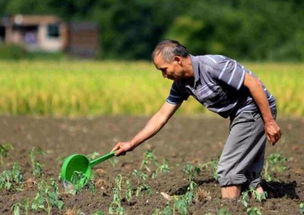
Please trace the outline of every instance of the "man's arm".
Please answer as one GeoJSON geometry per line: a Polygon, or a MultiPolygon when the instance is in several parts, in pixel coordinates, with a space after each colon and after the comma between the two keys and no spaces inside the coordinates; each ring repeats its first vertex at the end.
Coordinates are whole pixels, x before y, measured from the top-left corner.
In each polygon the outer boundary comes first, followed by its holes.
{"type": "Polygon", "coordinates": [[[264,91],[261,83],[258,79],[251,75],[246,73],[245,75],[244,82],[244,86],[246,86],[249,90],[261,113],[264,122],[264,126],[267,138],[270,143],[274,145],[280,138],[281,136],[281,132],[280,128],[274,119],[272,115],[266,95],[264,91]]]}
{"type": "Polygon", "coordinates": [[[175,112],[180,106],[181,104],[176,105],[165,102],[159,110],[159,111],[152,116],[143,129],[136,134],[132,139],[126,142],[118,142],[111,151],[115,151],[117,156],[125,153],[132,150],[139,145],[156,134],[168,121],[175,112]]]}

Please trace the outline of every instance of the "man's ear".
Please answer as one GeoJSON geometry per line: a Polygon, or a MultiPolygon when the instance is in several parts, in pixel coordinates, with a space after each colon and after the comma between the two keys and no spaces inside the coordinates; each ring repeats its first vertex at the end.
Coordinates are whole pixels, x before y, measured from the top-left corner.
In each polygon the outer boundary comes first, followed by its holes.
{"type": "Polygon", "coordinates": [[[173,60],[176,62],[181,65],[182,61],[182,57],[178,56],[174,56],[173,60]]]}

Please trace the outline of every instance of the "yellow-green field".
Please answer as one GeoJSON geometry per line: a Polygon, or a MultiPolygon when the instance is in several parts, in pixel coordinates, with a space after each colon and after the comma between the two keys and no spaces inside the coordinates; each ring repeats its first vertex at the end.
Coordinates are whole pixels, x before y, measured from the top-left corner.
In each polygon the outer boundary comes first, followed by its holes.
{"type": "MultiPolygon", "coordinates": [[[[120,62],[108,61],[102,62],[90,61],[0,61],[0,114],[33,114],[59,116],[114,115],[118,114],[129,115],[143,115],[152,114],[166,100],[171,84],[170,80],[163,79],[160,72],[156,70],[152,64],[147,62],[120,62]]],[[[282,63],[242,63],[259,77],[278,100],[279,116],[304,116],[304,97],[302,93],[304,86],[304,64],[282,63]]],[[[180,109],[179,114],[191,114],[208,113],[205,109],[191,98],[180,109]]]]}

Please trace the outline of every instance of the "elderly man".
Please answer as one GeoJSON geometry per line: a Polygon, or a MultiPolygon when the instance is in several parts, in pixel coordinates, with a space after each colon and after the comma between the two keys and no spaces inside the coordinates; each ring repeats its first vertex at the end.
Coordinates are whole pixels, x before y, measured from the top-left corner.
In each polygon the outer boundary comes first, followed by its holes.
{"type": "Polygon", "coordinates": [[[152,59],[156,68],[162,72],[163,77],[174,80],[168,97],[166,101],[158,111],[152,116],[143,129],[136,134],[132,139],[126,142],[119,142],[113,148],[118,156],[130,151],[157,133],[168,121],[175,112],[188,97],[192,96],[199,102],[211,111],[215,112],[225,118],[230,118],[230,131],[218,164],[218,169],[219,183],[221,187],[222,198],[234,199],[239,197],[241,192],[241,185],[247,184],[258,192],[262,193],[263,189],[260,184],[261,180],[260,175],[263,167],[266,138],[273,145],[280,139],[281,133],[280,129],[275,120],[276,112],[276,106],[274,98],[260,81],[248,70],[236,61],[227,57],[220,55],[208,55],[194,56],[189,53],[186,48],[177,41],[171,40],[165,40],[158,44],[152,54],[152,59]]]}

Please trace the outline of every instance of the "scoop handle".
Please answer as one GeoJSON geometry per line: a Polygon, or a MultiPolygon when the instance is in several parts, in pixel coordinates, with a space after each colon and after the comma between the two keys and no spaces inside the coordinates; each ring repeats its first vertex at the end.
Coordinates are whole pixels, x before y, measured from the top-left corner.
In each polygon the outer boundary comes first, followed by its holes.
{"type": "Polygon", "coordinates": [[[89,167],[92,167],[114,156],[115,156],[115,151],[108,153],[102,156],[91,161],[90,161],[89,165],[91,166],[89,167]]]}

